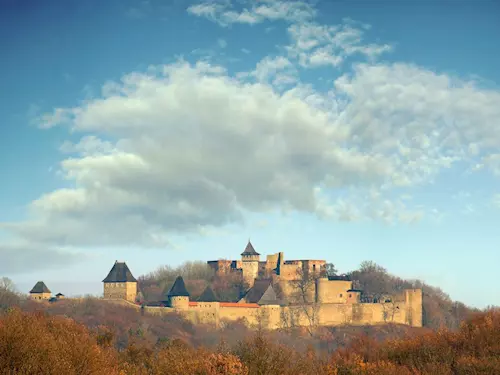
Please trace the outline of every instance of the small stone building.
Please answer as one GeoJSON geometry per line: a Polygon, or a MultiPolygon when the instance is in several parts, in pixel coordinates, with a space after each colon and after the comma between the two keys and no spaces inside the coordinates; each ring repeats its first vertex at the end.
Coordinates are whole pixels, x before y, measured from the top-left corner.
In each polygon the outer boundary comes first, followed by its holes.
{"type": "Polygon", "coordinates": [[[30,294],[30,298],[36,300],[49,300],[51,297],[51,292],[48,288],[43,281],[38,281],[32,289],[31,288],[30,294]]]}

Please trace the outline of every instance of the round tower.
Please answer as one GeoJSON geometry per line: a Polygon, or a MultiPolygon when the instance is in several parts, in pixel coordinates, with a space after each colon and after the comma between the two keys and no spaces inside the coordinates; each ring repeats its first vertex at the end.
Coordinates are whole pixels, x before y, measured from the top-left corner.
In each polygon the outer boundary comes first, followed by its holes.
{"type": "Polygon", "coordinates": [[[189,306],[189,299],[190,295],[185,286],[184,279],[179,275],[172,286],[167,295],[167,304],[169,307],[181,310],[187,310],[189,306]]]}

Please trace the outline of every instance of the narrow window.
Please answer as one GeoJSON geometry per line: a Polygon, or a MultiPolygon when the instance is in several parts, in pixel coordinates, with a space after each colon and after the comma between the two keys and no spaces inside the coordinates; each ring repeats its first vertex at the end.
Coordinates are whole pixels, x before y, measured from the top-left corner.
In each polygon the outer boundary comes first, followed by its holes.
{"type": "Polygon", "coordinates": [[[340,298],[344,297],[343,296],[343,294],[340,294],[340,298]]]}

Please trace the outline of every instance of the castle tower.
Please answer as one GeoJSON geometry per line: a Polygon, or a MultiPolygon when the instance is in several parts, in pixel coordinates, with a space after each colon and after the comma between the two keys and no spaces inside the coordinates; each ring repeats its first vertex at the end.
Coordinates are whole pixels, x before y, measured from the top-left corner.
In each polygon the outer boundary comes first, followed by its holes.
{"type": "Polygon", "coordinates": [[[406,323],[411,326],[416,327],[423,327],[423,293],[422,289],[405,289],[406,314],[406,323]]]}
{"type": "Polygon", "coordinates": [[[186,288],[183,278],[179,275],[172,286],[167,295],[167,302],[168,306],[176,309],[187,310],[189,305],[189,299],[190,295],[186,288]]]}
{"type": "Polygon", "coordinates": [[[51,292],[47,287],[43,281],[38,281],[32,289],[31,288],[30,294],[30,298],[36,300],[47,300],[51,298],[51,292]]]}
{"type": "Polygon", "coordinates": [[[125,262],[121,262],[115,261],[115,263],[105,279],[103,280],[104,288],[104,298],[109,299],[124,299],[131,302],[135,302],[137,294],[137,281],[132,274],[125,262]]]}
{"type": "Polygon", "coordinates": [[[254,282],[258,275],[260,256],[260,254],[256,252],[252,244],[249,239],[247,246],[242,254],[241,252],[243,278],[245,282],[249,287],[253,286],[254,282]]]}

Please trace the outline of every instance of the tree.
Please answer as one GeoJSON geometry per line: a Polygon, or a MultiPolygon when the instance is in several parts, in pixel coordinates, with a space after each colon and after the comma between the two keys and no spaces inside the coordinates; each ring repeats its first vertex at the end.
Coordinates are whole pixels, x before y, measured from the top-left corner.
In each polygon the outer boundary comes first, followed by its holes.
{"type": "Polygon", "coordinates": [[[0,280],[0,310],[4,310],[19,305],[21,301],[21,297],[19,293],[18,293],[14,284],[10,279],[6,277],[2,277],[0,280]]]}
{"type": "Polygon", "coordinates": [[[338,271],[333,263],[327,263],[325,266],[327,276],[336,276],[338,272],[338,271]]]}
{"type": "Polygon", "coordinates": [[[214,279],[212,286],[213,290],[220,301],[225,301],[230,302],[239,300],[248,288],[249,287],[245,283],[241,273],[235,272],[229,272],[231,273],[217,275],[214,279]]]}
{"type": "Polygon", "coordinates": [[[17,293],[17,289],[13,281],[7,277],[2,277],[0,280],[0,290],[8,291],[12,292],[17,293]]]}
{"type": "MultiPolygon", "coordinates": [[[[300,312],[306,317],[307,323],[306,329],[312,337],[318,325],[320,304],[316,301],[315,294],[316,281],[320,276],[320,274],[316,272],[310,272],[302,268],[298,268],[297,273],[297,278],[289,282],[292,288],[291,302],[294,306],[299,308],[300,312]]],[[[294,311],[293,306],[289,311],[294,311]]]]}

